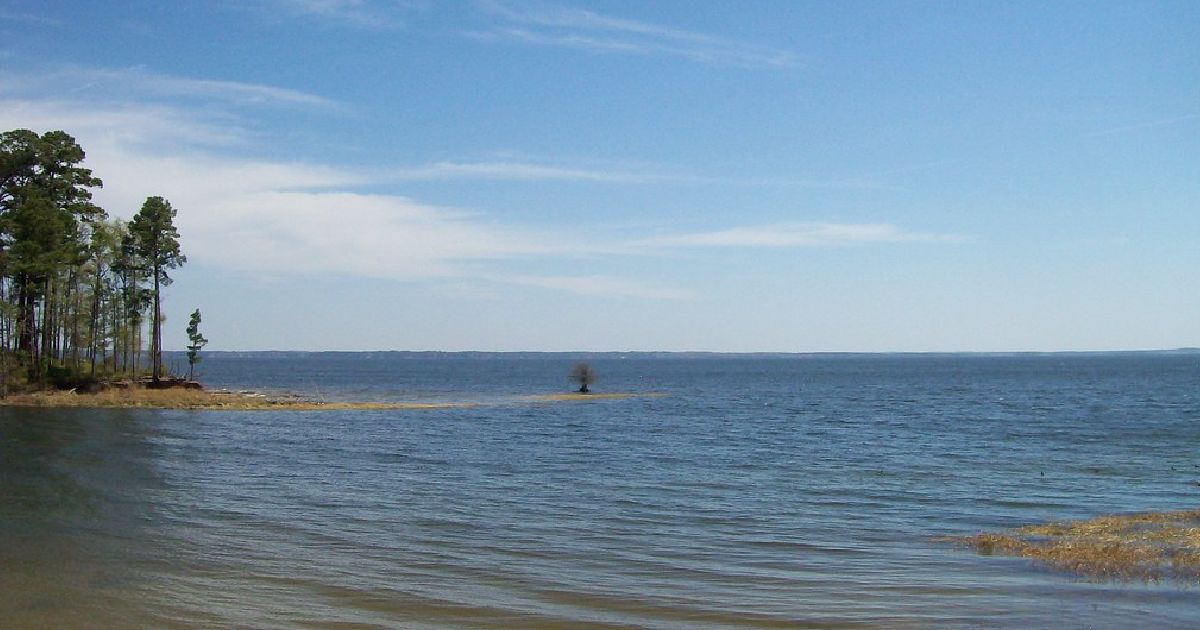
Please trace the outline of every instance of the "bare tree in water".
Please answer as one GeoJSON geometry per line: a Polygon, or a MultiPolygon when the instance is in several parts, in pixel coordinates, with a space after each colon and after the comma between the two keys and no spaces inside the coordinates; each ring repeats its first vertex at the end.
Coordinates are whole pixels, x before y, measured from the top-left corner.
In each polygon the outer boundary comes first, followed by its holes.
{"type": "Polygon", "coordinates": [[[569,375],[570,380],[581,385],[577,391],[580,393],[589,393],[589,385],[595,382],[596,378],[596,372],[585,362],[580,362],[573,367],[569,375]]]}

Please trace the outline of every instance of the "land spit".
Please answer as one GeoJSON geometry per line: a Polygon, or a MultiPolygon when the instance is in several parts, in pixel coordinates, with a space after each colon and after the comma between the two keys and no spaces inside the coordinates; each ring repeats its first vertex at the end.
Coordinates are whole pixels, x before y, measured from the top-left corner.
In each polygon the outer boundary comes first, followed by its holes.
{"type": "MultiPolygon", "coordinates": [[[[206,409],[211,410],[286,410],[305,411],[328,410],[369,410],[469,408],[483,406],[478,402],[360,402],[312,400],[292,395],[272,395],[249,391],[205,390],[173,388],[169,389],[153,389],[134,387],[126,389],[109,389],[96,393],[77,393],[73,391],[48,391],[10,395],[0,400],[0,406],[21,407],[82,408],[206,409]]],[[[516,398],[511,402],[555,402],[608,400],[663,395],[655,393],[621,393],[587,394],[572,393],[524,396],[516,398]]]]}
{"type": "Polygon", "coordinates": [[[971,536],[940,537],[934,540],[954,542],[975,548],[979,553],[1029,558],[1039,565],[1099,581],[1156,581],[1167,580],[1200,583],[1200,510],[1100,516],[1094,519],[1028,526],[1002,533],[982,533],[971,536]]]}

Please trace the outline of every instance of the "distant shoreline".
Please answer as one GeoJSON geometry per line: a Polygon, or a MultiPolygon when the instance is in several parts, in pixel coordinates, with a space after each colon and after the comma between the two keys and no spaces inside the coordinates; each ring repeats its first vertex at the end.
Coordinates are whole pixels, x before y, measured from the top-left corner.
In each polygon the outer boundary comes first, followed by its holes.
{"type": "MultiPolygon", "coordinates": [[[[467,360],[492,359],[645,359],[810,359],[833,358],[923,358],[1018,357],[1181,356],[1200,355],[1200,347],[1183,347],[1172,349],[1126,350],[1046,351],[853,352],[729,352],[707,351],[452,351],[368,350],[205,350],[205,357],[230,358],[302,358],[312,356],[328,357],[425,359],[430,358],[467,360]]],[[[164,351],[164,355],[185,356],[185,351],[164,351]]]]}

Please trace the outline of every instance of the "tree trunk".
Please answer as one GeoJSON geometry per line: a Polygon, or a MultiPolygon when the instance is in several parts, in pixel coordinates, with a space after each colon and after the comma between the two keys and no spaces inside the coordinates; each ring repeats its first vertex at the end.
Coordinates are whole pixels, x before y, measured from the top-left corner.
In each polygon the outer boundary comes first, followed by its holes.
{"type": "Polygon", "coordinates": [[[22,279],[18,284],[18,299],[19,307],[17,317],[18,341],[18,350],[25,353],[26,360],[33,357],[35,348],[33,331],[35,319],[34,302],[30,292],[30,280],[22,273],[22,279]]]}
{"type": "Polygon", "coordinates": [[[102,345],[99,341],[101,336],[98,328],[101,312],[100,306],[101,298],[102,267],[97,260],[93,286],[93,291],[88,334],[90,353],[90,375],[94,378],[96,374],[97,355],[102,345]]]}
{"type": "Polygon", "coordinates": [[[48,279],[43,282],[41,312],[39,358],[39,382],[44,388],[46,381],[46,367],[43,363],[48,365],[53,359],[53,351],[51,339],[53,320],[53,309],[50,280],[48,279]]]}
{"type": "Polygon", "coordinates": [[[152,347],[151,351],[152,355],[152,381],[157,384],[160,380],[161,376],[161,348],[160,293],[160,269],[156,264],[154,267],[154,308],[152,328],[152,347]]]}
{"type": "MultiPolygon", "coordinates": [[[[8,348],[10,328],[10,320],[7,310],[0,315],[0,399],[6,398],[8,394],[8,362],[9,348],[8,348]]],[[[6,292],[7,285],[2,277],[0,277],[0,302],[7,303],[6,299],[8,296],[6,292]]]]}
{"type": "MultiPolygon", "coordinates": [[[[109,314],[112,319],[114,335],[113,339],[115,355],[118,351],[118,344],[121,357],[121,370],[123,374],[128,374],[129,360],[129,338],[127,313],[128,307],[126,301],[125,284],[122,280],[122,291],[119,299],[113,301],[119,310],[109,314]]],[[[116,357],[114,356],[114,368],[115,370],[116,357]]]]}
{"type": "MultiPolygon", "coordinates": [[[[72,305],[74,313],[70,319],[71,323],[71,342],[70,346],[72,363],[77,371],[82,372],[82,366],[80,356],[81,345],[80,322],[82,314],[82,306],[83,292],[79,286],[83,281],[77,270],[73,272],[77,279],[72,283],[73,289],[73,298],[72,305]]],[[[99,267],[99,261],[95,264],[99,267]]]]}
{"type": "Polygon", "coordinates": [[[131,332],[133,365],[133,374],[135,378],[137,377],[141,350],[141,322],[136,319],[132,321],[133,328],[131,332]]]}
{"type": "Polygon", "coordinates": [[[43,284],[42,313],[41,311],[42,318],[40,332],[40,356],[48,362],[53,361],[54,355],[52,337],[54,332],[53,328],[54,322],[54,302],[51,290],[51,282],[48,278],[43,284]]]}

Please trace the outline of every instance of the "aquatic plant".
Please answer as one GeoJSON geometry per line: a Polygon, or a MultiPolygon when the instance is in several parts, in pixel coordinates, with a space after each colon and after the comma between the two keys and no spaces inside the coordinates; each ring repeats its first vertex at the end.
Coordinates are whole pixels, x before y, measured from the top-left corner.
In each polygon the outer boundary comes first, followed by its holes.
{"type": "Polygon", "coordinates": [[[1039,565],[1097,580],[1140,581],[1170,580],[1200,582],[1200,510],[1100,516],[1094,519],[1027,526],[1006,532],[942,537],[935,539],[970,546],[980,553],[1029,558],[1039,565]]]}

